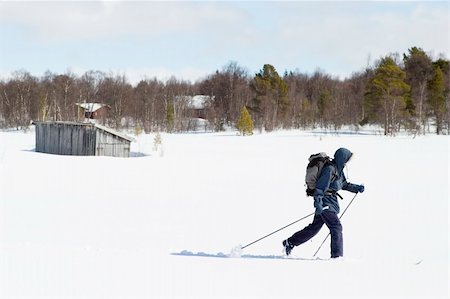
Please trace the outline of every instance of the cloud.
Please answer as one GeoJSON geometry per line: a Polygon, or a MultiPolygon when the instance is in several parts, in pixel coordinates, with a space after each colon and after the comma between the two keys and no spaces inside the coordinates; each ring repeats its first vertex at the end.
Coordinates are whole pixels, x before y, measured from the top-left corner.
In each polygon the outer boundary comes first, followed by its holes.
{"type": "Polygon", "coordinates": [[[0,2],[0,15],[1,23],[14,23],[26,28],[39,38],[46,40],[94,40],[100,38],[107,38],[133,35],[138,36],[162,36],[175,33],[180,34],[190,32],[211,30],[232,24],[240,23],[241,14],[231,6],[219,3],[171,2],[141,2],[137,1],[129,2],[112,1],[92,2],[66,2],[0,2]]]}
{"type": "Polygon", "coordinates": [[[289,44],[286,59],[295,59],[295,57],[307,57],[316,63],[316,67],[321,67],[343,77],[350,75],[350,69],[357,71],[365,67],[369,54],[374,60],[393,52],[403,53],[413,46],[421,47],[426,51],[432,51],[435,56],[441,53],[449,53],[449,21],[450,13],[448,9],[442,9],[443,5],[413,4],[368,3],[337,3],[324,3],[307,6],[294,4],[291,8],[296,7],[297,14],[292,14],[283,19],[279,27],[280,37],[280,43],[289,44]],[[319,14],[321,19],[316,19],[319,14]]]}
{"type": "Polygon", "coordinates": [[[74,1],[70,2],[0,2],[0,37],[4,37],[0,51],[6,58],[0,68],[4,69],[29,68],[52,69],[81,68],[109,70],[123,70],[134,81],[139,80],[141,76],[167,78],[173,75],[193,81],[205,75],[205,70],[211,73],[230,60],[234,60],[256,73],[266,62],[274,65],[280,73],[298,68],[301,72],[311,72],[318,68],[342,78],[365,67],[369,56],[374,60],[391,52],[406,52],[411,46],[417,46],[436,55],[449,52],[449,6],[442,2],[237,2],[187,2],[115,1],[93,2],[74,1]]]}

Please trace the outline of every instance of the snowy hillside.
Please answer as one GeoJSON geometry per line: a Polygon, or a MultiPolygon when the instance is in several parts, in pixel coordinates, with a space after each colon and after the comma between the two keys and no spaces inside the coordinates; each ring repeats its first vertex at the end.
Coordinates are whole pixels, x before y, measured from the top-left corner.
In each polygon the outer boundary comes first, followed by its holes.
{"type": "MultiPolygon", "coordinates": [[[[232,132],[209,134],[162,134],[163,155],[152,151],[154,135],[139,136],[137,143],[132,144],[133,158],[55,156],[34,152],[34,133],[0,132],[0,297],[94,297],[115,298],[147,297],[154,298],[193,297],[275,298],[326,297],[427,297],[448,297],[449,235],[448,211],[449,191],[449,136],[387,137],[367,133],[339,135],[296,131],[289,131],[242,137],[232,132]],[[317,260],[311,258],[329,231],[325,228],[308,243],[294,249],[292,259],[270,258],[281,254],[281,241],[308,224],[311,217],[244,249],[242,258],[225,258],[235,246],[247,244],[312,212],[312,200],[304,196],[303,178],[309,154],[324,151],[331,155],[340,147],[347,147],[356,154],[347,168],[348,181],[366,185],[366,191],[358,195],[342,219],[344,230],[344,259],[336,261],[323,260],[329,258],[329,239],[322,248],[317,260]]],[[[342,190],[341,211],[354,195],[342,190]]]]}

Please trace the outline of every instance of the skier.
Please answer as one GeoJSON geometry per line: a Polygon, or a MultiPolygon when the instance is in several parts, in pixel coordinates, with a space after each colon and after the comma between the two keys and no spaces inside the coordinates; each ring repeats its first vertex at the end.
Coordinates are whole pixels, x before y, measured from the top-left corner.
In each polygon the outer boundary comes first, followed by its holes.
{"type": "Polygon", "coordinates": [[[287,239],[282,242],[285,254],[289,256],[293,248],[309,240],[316,235],[324,224],[329,228],[331,237],[331,258],[343,257],[343,246],[342,225],[337,215],[340,210],[339,205],[337,192],[341,189],[355,193],[360,193],[364,192],[364,185],[358,185],[347,182],[343,170],[346,164],[351,158],[353,154],[347,148],[340,148],[335,152],[333,162],[325,166],[320,173],[316,183],[316,188],[314,192],[314,201],[315,213],[313,222],[303,229],[297,232],[287,239]]]}

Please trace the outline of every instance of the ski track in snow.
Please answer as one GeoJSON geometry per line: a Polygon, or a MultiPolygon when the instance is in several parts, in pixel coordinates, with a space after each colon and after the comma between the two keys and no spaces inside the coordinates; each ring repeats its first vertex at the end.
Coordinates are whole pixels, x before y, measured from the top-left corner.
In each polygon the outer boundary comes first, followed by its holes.
{"type": "Polygon", "coordinates": [[[265,255],[243,254],[240,256],[232,256],[232,254],[225,254],[221,252],[217,253],[194,252],[186,250],[179,252],[171,253],[171,255],[179,256],[194,257],[199,257],[222,258],[228,258],[259,259],[267,259],[274,260],[272,259],[289,260],[293,260],[314,261],[328,261],[331,259],[315,258],[307,258],[295,257],[280,255],[265,255]]]}

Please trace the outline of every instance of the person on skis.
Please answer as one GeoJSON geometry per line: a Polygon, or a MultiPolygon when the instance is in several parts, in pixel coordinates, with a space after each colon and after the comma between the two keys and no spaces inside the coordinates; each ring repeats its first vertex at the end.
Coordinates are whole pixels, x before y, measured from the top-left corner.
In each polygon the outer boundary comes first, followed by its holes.
{"type": "Polygon", "coordinates": [[[315,213],[313,222],[301,230],[295,233],[290,237],[282,242],[285,254],[289,256],[293,248],[309,240],[317,234],[324,224],[329,228],[331,237],[331,258],[343,257],[343,243],[342,226],[338,216],[340,210],[337,192],[342,189],[354,193],[360,193],[364,192],[364,185],[359,185],[348,183],[343,172],[344,166],[348,163],[352,156],[352,152],[345,148],[340,148],[335,152],[333,162],[323,167],[316,182],[316,187],[314,193],[314,201],[315,213]]]}

